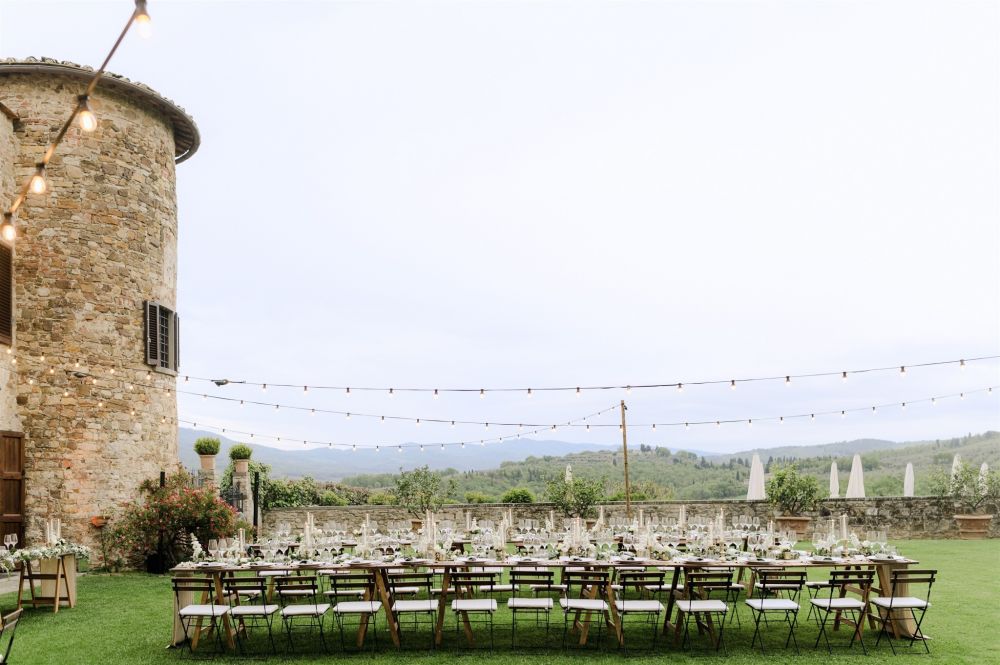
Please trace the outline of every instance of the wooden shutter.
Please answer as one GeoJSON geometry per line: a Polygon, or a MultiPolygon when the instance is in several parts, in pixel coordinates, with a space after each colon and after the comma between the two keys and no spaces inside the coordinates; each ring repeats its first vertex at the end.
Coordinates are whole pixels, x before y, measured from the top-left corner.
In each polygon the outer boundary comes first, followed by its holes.
{"type": "Polygon", "coordinates": [[[18,547],[26,546],[24,538],[24,499],[25,495],[24,476],[24,447],[22,433],[2,432],[0,436],[0,535],[14,534],[18,535],[18,547]]]}
{"type": "Polygon", "coordinates": [[[144,319],[146,363],[157,367],[159,363],[159,338],[158,334],[159,316],[159,305],[148,301],[144,301],[144,319]]]}
{"type": "Polygon", "coordinates": [[[13,267],[12,248],[6,244],[0,243],[0,343],[11,345],[13,341],[14,312],[13,307],[13,267]]]}
{"type": "Polygon", "coordinates": [[[174,372],[179,370],[179,348],[180,344],[179,340],[180,334],[180,317],[174,312],[173,319],[173,326],[172,335],[173,347],[172,346],[173,354],[172,360],[174,372]]]}

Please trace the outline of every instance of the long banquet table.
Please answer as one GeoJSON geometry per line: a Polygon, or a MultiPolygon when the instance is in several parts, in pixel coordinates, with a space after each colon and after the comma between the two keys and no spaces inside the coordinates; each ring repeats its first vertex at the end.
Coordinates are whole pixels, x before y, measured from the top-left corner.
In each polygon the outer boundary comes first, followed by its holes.
{"type": "MultiPolygon", "coordinates": [[[[682,571],[710,568],[729,568],[750,573],[746,591],[747,597],[752,597],[756,579],[755,570],[762,568],[814,569],[819,568],[875,568],[879,585],[871,590],[882,596],[889,596],[891,592],[891,574],[893,570],[904,569],[919,562],[901,557],[882,559],[855,558],[727,561],[704,558],[688,558],[672,560],[641,559],[597,560],[591,558],[565,557],[557,560],[514,558],[501,561],[479,558],[470,558],[441,561],[425,559],[403,559],[392,561],[357,561],[341,563],[315,562],[237,565],[229,564],[182,564],[169,571],[177,576],[210,576],[215,582],[216,603],[225,604],[222,579],[229,575],[267,572],[288,573],[358,570],[374,572],[375,594],[384,608],[389,633],[395,646],[400,644],[399,627],[391,610],[393,602],[387,572],[397,569],[429,569],[443,574],[435,628],[435,643],[441,645],[453,571],[476,567],[506,568],[523,567],[541,567],[559,569],[570,567],[603,570],[619,568],[656,567],[672,570],[671,589],[681,590],[683,586],[680,577],[682,571]]],[[[199,600],[189,595],[174,599],[173,633],[170,646],[182,644],[186,637],[178,616],[179,606],[197,602],[209,602],[206,598],[199,600]]],[[[615,602],[614,591],[609,584],[606,589],[608,610],[606,621],[614,630],[619,643],[623,643],[622,629],[615,602]]],[[[889,630],[901,637],[912,635],[915,626],[908,613],[896,609],[889,630]]],[[[664,633],[677,629],[669,620],[679,591],[667,594],[665,606],[664,633]]],[[[233,629],[227,617],[223,620],[224,642],[234,649],[233,629]]],[[[579,631],[580,644],[586,644],[590,620],[589,612],[579,631]]],[[[367,617],[358,627],[358,646],[362,645],[367,627],[367,617]]],[[[463,617],[466,636],[469,642],[474,642],[468,618],[463,617]]],[[[901,596],[908,595],[908,589],[899,584],[895,592],[901,596]]],[[[868,610],[869,623],[874,626],[876,618],[868,610]]],[[[863,619],[854,628],[860,633],[863,629],[863,619]]],[[[848,622],[838,616],[837,624],[848,622]]],[[[201,632],[201,623],[195,629],[196,634],[201,632]]]]}

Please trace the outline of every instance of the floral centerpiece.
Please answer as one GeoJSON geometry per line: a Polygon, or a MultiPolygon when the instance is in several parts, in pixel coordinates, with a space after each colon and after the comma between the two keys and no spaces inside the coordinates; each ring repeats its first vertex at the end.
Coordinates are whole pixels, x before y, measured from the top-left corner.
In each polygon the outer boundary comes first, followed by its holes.
{"type": "Polygon", "coordinates": [[[12,551],[6,551],[0,552],[0,567],[6,572],[13,571],[21,562],[32,562],[45,559],[54,559],[72,555],[79,559],[90,559],[92,550],[86,546],[68,541],[64,539],[60,539],[54,543],[40,547],[24,548],[12,551]]]}

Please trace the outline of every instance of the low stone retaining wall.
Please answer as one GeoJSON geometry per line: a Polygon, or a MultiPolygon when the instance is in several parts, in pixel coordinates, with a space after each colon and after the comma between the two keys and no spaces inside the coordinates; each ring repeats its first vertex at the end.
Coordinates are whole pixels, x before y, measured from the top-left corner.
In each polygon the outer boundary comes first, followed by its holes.
{"type": "MultiPolygon", "coordinates": [[[[886,530],[892,539],[933,539],[958,538],[957,528],[953,515],[963,512],[957,504],[935,497],[882,497],[861,499],[831,499],[821,502],[817,510],[807,515],[822,522],[831,517],[837,518],[846,512],[851,527],[860,534],[868,530],[886,530]]],[[[409,520],[412,516],[400,506],[364,506],[324,506],[272,509],[264,513],[262,523],[264,536],[272,532],[278,522],[288,522],[298,529],[303,524],[306,511],[312,512],[318,526],[330,520],[358,525],[368,515],[380,524],[393,520],[409,520]]],[[[682,505],[687,506],[688,517],[717,515],[720,509],[725,512],[727,522],[734,513],[757,516],[763,521],[775,518],[775,512],[767,501],[722,500],[718,501],[666,501],[633,503],[634,516],[641,507],[646,514],[676,518],[682,505]]],[[[502,512],[512,508],[514,519],[546,519],[552,510],[560,514],[552,503],[530,504],[457,504],[444,506],[438,514],[454,514],[456,522],[463,524],[466,509],[477,519],[498,519],[502,512]]],[[[604,503],[606,516],[626,513],[624,503],[604,503]]],[[[1000,516],[992,521],[989,532],[991,538],[1000,537],[1000,516]]],[[[1000,515],[1000,505],[985,506],[985,513],[1000,515]]]]}

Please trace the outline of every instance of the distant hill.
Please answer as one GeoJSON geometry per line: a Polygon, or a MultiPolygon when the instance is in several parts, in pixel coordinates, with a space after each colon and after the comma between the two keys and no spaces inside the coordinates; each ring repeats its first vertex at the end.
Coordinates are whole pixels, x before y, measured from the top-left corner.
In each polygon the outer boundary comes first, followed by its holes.
{"type": "MultiPolygon", "coordinates": [[[[461,471],[496,467],[504,462],[522,460],[542,449],[557,456],[588,451],[610,450],[613,446],[597,444],[580,444],[557,441],[523,440],[506,441],[503,445],[483,446],[449,447],[444,450],[428,445],[424,452],[411,448],[402,453],[393,448],[383,448],[379,453],[368,448],[355,451],[325,449],[283,450],[261,445],[254,446],[254,459],[272,466],[272,477],[300,478],[308,475],[318,480],[339,480],[348,476],[363,474],[396,473],[402,467],[407,469],[425,465],[438,470],[452,468],[461,471]]],[[[193,448],[194,441],[203,435],[219,438],[222,444],[220,452],[220,467],[224,458],[228,462],[228,450],[235,442],[213,432],[179,428],[179,449],[181,461],[187,468],[198,468],[198,457],[193,448]]]]}
{"type": "Polygon", "coordinates": [[[708,459],[717,462],[726,462],[732,458],[744,458],[757,453],[765,460],[768,456],[779,458],[800,458],[823,457],[862,454],[877,451],[881,451],[914,445],[914,443],[898,442],[876,439],[859,439],[851,441],[805,446],[787,446],[772,448],[758,448],[735,453],[710,455],[708,459]]]}

